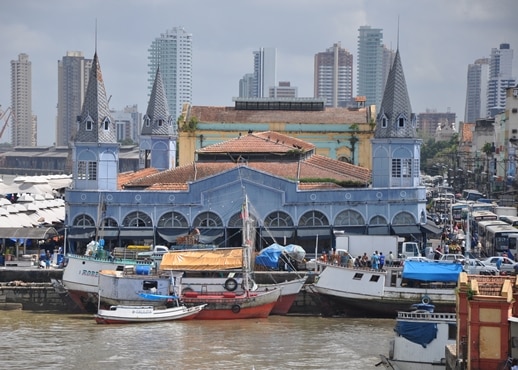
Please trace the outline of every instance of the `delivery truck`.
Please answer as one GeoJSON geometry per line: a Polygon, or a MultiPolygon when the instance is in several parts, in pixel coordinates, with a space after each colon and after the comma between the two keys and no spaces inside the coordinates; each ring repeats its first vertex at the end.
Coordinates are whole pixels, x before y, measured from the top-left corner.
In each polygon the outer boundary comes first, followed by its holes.
{"type": "Polygon", "coordinates": [[[376,251],[383,253],[383,255],[388,256],[391,251],[396,259],[404,259],[411,256],[421,256],[421,251],[417,242],[413,242],[405,241],[405,239],[396,235],[363,235],[347,234],[339,232],[335,232],[335,247],[337,251],[342,250],[347,250],[353,257],[362,256],[365,252],[369,257],[376,251]]]}

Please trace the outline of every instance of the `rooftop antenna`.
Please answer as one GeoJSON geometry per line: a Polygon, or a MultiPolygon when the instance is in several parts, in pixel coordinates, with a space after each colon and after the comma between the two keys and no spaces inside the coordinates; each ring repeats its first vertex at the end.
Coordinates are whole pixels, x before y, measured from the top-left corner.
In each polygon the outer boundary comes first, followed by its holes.
{"type": "Polygon", "coordinates": [[[97,17],[95,20],[95,53],[97,53],[97,17]]]}
{"type": "Polygon", "coordinates": [[[397,50],[399,50],[399,17],[400,17],[398,14],[398,18],[397,33],[397,50]]]}

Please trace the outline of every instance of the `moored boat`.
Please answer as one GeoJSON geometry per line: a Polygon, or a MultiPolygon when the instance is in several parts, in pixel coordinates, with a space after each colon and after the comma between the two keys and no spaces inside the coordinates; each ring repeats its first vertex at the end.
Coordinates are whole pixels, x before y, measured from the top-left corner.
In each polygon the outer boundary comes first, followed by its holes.
{"type": "Polygon", "coordinates": [[[182,304],[178,304],[173,307],[160,308],[152,306],[129,306],[119,305],[110,307],[108,310],[103,309],[99,309],[97,314],[95,315],[95,319],[98,324],[111,324],[134,323],[156,322],[178,320],[190,320],[195,318],[204,307],[206,305],[202,305],[187,307],[182,304]]]}
{"type": "Polygon", "coordinates": [[[365,268],[350,268],[329,264],[318,264],[323,268],[312,288],[319,295],[321,302],[321,311],[324,316],[344,315],[346,316],[392,318],[399,311],[407,309],[412,303],[423,299],[433,301],[438,311],[445,312],[455,312],[456,299],[455,290],[458,278],[462,268],[461,264],[407,261],[402,268],[388,268],[384,270],[377,270],[365,268]]]}
{"type": "Polygon", "coordinates": [[[67,257],[68,262],[63,272],[62,283],[68,294],[75,304],[84,311],[93,313],[96,312],[98,305],[97,297],[99,288],[98,287],[99,271],[104,270],[123,271],[126,266],[133,266],[138,270],[142,269],[147,270],[152,266],[149,262],[138,261],[133,259],[120,259],[98,258],[94,256],[68,254],[67,257]]]}
{"type": "Polygon", "coordinates": [[[446,362],[445,357],[445,347],[456,342],[456,313],[444,313],[434,312],[434,306],[430,304],[418,304],[413,306],[414,310],[398,312],[397,316],[395,330],[395,337],[390,343],[389,356],[380,355],[381,361],[378,365],[384,364],[386,368],[396,370],[434,370],[445,369],[446,362]]]}

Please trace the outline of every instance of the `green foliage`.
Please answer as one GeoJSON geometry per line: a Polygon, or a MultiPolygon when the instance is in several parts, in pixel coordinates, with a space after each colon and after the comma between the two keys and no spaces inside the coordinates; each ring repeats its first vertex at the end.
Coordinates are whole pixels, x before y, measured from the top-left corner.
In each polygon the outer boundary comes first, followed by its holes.
{"type": "Polygon", "coordinates": [[[179,125],[182,121],[184,125],[181,125],[181,130],[187,132],[195,132],[197,128],[197,123],[198,125],[199,121],[196,117],[192,117],[187,121],[185,121],[183,115],[181,115],[178,120],[179,125]]]}
{"type": "Polygon", "coordinates": [[[443,161],[445,157],[451,157],[451,154],[457,152],[458,148],[458,135],[454,134],[449,141],[435,141],[434,139],[430,139],[423,143],[421,150],[421,170],[426,171],[427,167],[436,163],[443,161]]]}

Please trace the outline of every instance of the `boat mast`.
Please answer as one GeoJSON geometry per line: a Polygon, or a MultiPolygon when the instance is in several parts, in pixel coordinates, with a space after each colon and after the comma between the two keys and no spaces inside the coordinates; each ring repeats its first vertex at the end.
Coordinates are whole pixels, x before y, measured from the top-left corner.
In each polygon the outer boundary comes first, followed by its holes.
{"type": "Polygon", "coordinates": [[[242,207],[242,220],[243,224],[242,235],[243,259],[243,288],[248,295],[250,290],[249,282],[251,251],[252,238],[251,231],[251,227],[252,221],[249,216],[248,199],[246,193],[244,203],[242,207]]]}

